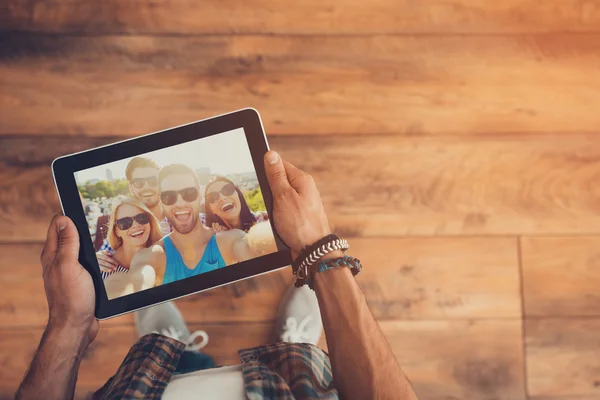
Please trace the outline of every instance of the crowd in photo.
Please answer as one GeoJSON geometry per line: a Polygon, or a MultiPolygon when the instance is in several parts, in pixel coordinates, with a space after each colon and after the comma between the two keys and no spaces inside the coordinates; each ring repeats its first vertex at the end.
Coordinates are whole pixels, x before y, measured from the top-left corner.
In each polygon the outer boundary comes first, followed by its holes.
{"type": "Polygon", "coordinates": [[[78,185],[101,272],[109,298],[113,298],[183,279],[277,251],[273,234],[259,184],[254,171],[233,176],[224,176],[207,173],[207,169],[197,171],[184,164],[159,165],[148,157],[134,157],[128,162],[124,180],[89,182],[78,185]]]}

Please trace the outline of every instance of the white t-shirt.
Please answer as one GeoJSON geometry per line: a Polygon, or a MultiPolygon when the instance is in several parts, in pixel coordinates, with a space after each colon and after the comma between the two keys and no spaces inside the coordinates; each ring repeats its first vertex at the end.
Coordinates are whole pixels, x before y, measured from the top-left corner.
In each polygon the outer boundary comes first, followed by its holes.
{"type": "Polygon", "coordinates": [[[213,399],[244,400],[247,399],[245,390],[241,364],[239,365],[207,369],[179,375],[173,375],[165,390],[162,400],[196,400],[200,394],[202,398],[213,399]]]}

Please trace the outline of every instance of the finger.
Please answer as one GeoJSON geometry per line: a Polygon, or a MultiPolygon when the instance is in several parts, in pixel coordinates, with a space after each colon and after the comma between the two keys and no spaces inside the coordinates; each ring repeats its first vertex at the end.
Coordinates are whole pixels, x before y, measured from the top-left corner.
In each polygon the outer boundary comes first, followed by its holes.
{"type": "Polygon", "coordinates": [[[281,157],[274,151],[270,151],[265,154],[264,160],[265,170],[270,187],[274,195],[282,193],[291,187],[289,183],[287,174],[281,157]]]}
{"type": "Polygon", "coordinates": [[[307,188],[305,184],[305,178],[304,180],[306,174],[301,170],[288,161],[283,161],[283,163],[289,183],[297,192],[301,193],[305,192],[307,188]]]}
{"type": "Polygon", "coordinates": [[[98,266],[99,266],[101,270],[106,270],[115,271],[117,270],[117,266],[107,262],[103,260],[98,260],[98,266]]]}
{"type": "Polygon", "coordinates": [[[102,272],[112,272],[114,271],[112,267],[106,267],[108,266],[101,264],[103,263],[99,263],[99,267],[102,272]]]}
{"type": "Polygon", "coordinates": [[[56,220],[62,214],[56,214],[51,221],[48,229],[46,242],[42,251],[40,259],[43,267],[47,266],[55,259],[58,246],[58,231],[56,225],[56,220]]]}
{"type": "Polygon", "coordinates": [[[118,266],[106,263],[99,263],[100,268],[101,270],[105,270],[105,272],[112,272],[117,271],[118,267],[118,266]]]}
{"type": "Polygon", "coordinates": [[[67,217],[63,216],[59,216],[56,221],[56,225],[58,233],[58,242],[57,257],[63,262],[78,262],[79,244],[79,236],[76,228],[73,222],[67,217]]]}
{"type": "Polygon", "coordinates": [[[111,258],[104,255],[97,255],[97,258],[100,266],[101,265],[108,267],[106,268],[111,268],[115,267],[116,268],[118,264],[116,261],[111,258]]]}

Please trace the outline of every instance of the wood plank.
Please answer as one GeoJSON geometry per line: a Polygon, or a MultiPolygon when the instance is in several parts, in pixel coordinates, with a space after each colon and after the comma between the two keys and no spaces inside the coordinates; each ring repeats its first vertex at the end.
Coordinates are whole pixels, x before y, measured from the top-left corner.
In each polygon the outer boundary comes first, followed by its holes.
{"type": "Polygon", "coordinates": [[[563,237],[541,238],[531,237],[522,239],[521,250],[522,255],[525,316],[600,316],[600,237],[563,237]]]}
{"type": "Polygon", "coordinates": [[[260,109],[268,134],[313,134],[474,135],[494,133],[597,132],[600,124],[600,79],[600,34],[569,34],[486,36],[416,36],[324,37],[222,36],[200,37],[96,36],[82,37],[5,33],[0,68],[0,120],[0,134],[138,135],[250,106],[260,109]]]}
{"type": "Polygon", "coordinates": [[[581,396],[578,395],[574,396],[528,396],[528,400],[597,400],[597,395],[585,396],[587,395],[581,396]]]}
{"type": "Polygon", "coordinates": [[[351,247],[350,254],[360,259],[365,268],[357,278],[375,316],[379,319],[439,319],[521,317],[520,288],[516,240],[512,238],[443,238],[437,239],[407,238],[403,239],[358,239],[350,241],[351,247]]]}
{"type": "Polygon", "coordinates": [[[41,137],[36,138],[6,137],[1,137],[0,156],[0,209],[0,224],[3,228],[0,234],[0,241],[23,242],[29,242],[33,241],[44,242],[49,222],[54,215],[61,211],[50,167],[52,160],[61,155],[75,152],[109,143],[109,139],[101,138],[92,140],[79,138],[67,139],[57,139],[41,137]]]}
{"type": "MultiPolygon", "coordinates": [[[[362,260],[365,267],[358,280],[376,317],[380,319],[436,319],[521,317],[516,239],[509,238],[445,238],[435,239],[407,238],[403,239],[356,239],[351,241],[353,255],[362,260]],[[393,254],[390,249],[403,249],[393,254]]],[[[277,306],[293,279],[290,269],[286,269],[182,299],[176,302],[189,323],[252,322],[275,322],[277,306]]],[[[5,288],[0,294],[0,328],[34,326],[43,327],[48,316],[38,258],[42,248],[41,244],[21,245],[0,244],[0,272],[0,286],[5,288]]],[[[124,316],[106,321],[114,324],[131,323],[131,316],[124,316]]]]}
{"type": "Polygon", "coordinates": [[[550,319],[535,319],[527,320],[525,326],[528,387],[528,392],[535,400],[546,399],[553,399],[557,396],[564,396],[568,399],[588,399],[600,397],[600,334],[600,318],[552,318],[550,319]]]}
{"type": "Polygon", "coordinates": [[[0,8],[0,25],[5,29],[65,33],[241,34],[255,33],[278,34],[313,34],[434,33],[505,33],[596,30],[600,24],[600,10],[595,2],[576,2],[564,0],[537,2],[530,0],[509,0],[502,2],[484,2],[473,0],[430,1],[425,3],[402,0],[351,1],[332,0],[289,3],[267,0],[242,3],[214,0],[205,1],[201,4],[188,0],[129,1],[107,0],[101,2],[18,0],[7,0],[0,8]]]}
{"type": "MultiPolygon", "coordinates": [[[[522,354],[520,340],[520,320],[487,320],[483,321],[455,321],[451,322],[431,321],[384,322],[381,326],[402,366],[421,397],[434,400],[451,398],[475,400],[482,399],[523,399],[522,354]]],[[[96,389],[113,374],[136,339],[133,327],[112,327],[101,329],[98,339],[94,342],[82,364],[79,376],[77,391],[80,397],[87,392],[96,389]]],[[[221,364],[233,364],[238,362],[237,349],[267,343],[273,328],[272,324],[246,324],[233,325],[204,324],[192,325],[190,329],[205,329],[211,338],[206,350],[221,364]],[[232,334],[234,329],[245,333],[241,336],[232,334]]],[[[2,362],[0,366],[0,398],[10,398],[23,375],[41,335],[41,329],[28,330],[0,330],[0,351],[2,362]]]]}
{"type": "MultiPolygon", "coordinates": [[[[529,136],[514,135],[471,137],[397,137],[383,135],[342,137],[269,136],[270,144],[288,159],[315,176],[333,228],[343,236],[362,236],[366,237],[443,235],[600,234],[600,181],[596,178],[600,172],[600,149],[596,135],[579,134],[567,136],[549,134],[529,136]]],[[[96,139],[35,136],[30,138],[18,137],[2,138],[0,149],[0,225],[0,241],[44,241],[48,222],[54,213],[60,211],[49,166],[53,158],[66,153],[110,142],[108,138],[96,139]]]]}
{"type": "Polygon", "coordinates": [[[419,398],[434,400],[459,399],[471,400],[496,399],[516,400],[525,398],[523,370],[523,357],[521,339],[521,322],[517,320],[494,320],[474,321],[386,321],[381,323],[381,327],[397,357],[400,364],[414,386],[419,398]]]}

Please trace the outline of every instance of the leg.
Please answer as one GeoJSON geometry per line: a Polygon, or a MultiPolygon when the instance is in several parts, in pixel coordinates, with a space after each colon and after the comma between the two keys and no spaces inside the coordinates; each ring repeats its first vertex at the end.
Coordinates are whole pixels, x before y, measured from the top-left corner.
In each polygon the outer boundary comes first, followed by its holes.
{"type": "Polygon", "coordinates": [[[191,334],[181,314],[175,305],[171,301],[135,312],[134,317],[135,326],[140,337],[152,333],[157,333],[174,339],[182,342],[186,344],[186,350],[182,355],[175,372],[176,374],[196,371],[216,367],[212,358],[206,354],[198,352],[208,344],[208,336],[205,331],[200,330],[196,331],[191,334]],[[200,338],[200,343],[195,342],[200,338]]]}

